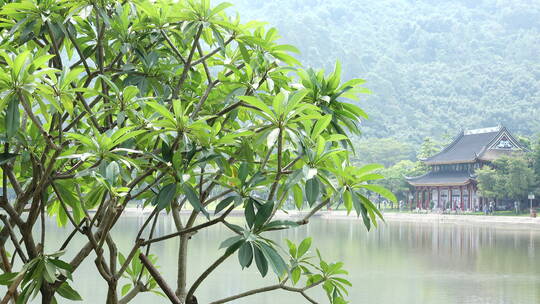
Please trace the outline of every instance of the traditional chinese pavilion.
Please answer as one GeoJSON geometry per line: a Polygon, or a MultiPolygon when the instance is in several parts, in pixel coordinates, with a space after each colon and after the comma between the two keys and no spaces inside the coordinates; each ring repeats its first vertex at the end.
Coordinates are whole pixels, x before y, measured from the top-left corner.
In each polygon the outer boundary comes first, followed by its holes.
{"type": "Polygon", "coordinates": [[[523,146],[515,139],[505,127],[497,127],[462,131],[450,144],[437,154],[421,161],[430,167],[430,172],[422,176],[406,178],[414,189],[413,198],[409,203],[411,208],[425,209],[480,210],[484,203],[483,198],[477,195],[477,185],[474,170],[491,162],[501,156],[524,150],[523,146]]]}

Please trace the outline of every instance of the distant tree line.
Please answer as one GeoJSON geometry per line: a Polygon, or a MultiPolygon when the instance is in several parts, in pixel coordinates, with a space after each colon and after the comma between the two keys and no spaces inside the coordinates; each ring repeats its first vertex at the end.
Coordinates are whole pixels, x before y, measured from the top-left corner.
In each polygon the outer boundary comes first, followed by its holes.
{"type": "Polygon", "coordinates": [[[540,116],[540,63],[537,58],[540,51],[540,1],[520,0],[486,0],[482,1],[460,0],[394,0],[376,1],[368,0],[348,1],[344,0],[324,1],[277,0],[273,1],[253,0],[231,0],[236,4],[234,8],[249,18],[269,21],[281,31],[284,42],[300,46],[300,58],[307,65],[331,68],[337,57],[343,64],[344,78],[355,78],[360,75],[367,81],[366,86],[374,92],[358,103],[371,117],[362,127],[364,138],[398,138],[402,142],[418,145],[427,135],[440,138],[453,130],[491,126],[501,123],[516,133],[531,136],[540,130],[540,120],[533,118],[540,116]]]}

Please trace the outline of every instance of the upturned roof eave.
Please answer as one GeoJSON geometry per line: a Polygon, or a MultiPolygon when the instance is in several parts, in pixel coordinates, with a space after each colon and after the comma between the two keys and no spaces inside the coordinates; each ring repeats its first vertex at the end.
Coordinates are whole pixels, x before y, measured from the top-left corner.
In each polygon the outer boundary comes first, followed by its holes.
{"type": "Polygon", "coordinates": [[[446,186],[462,186],[467,185],[476,180],[472,179],[468,179],[468,180],[463,182],[449,183],[420,183],[408,182],[413,186],[432,186],[430,187],[437,186],[443,187],[446,186]]]}
{"type": "Polygon", "coordinates": [[[478,159],[479,158],[475,158],[473,159],[461,160],[443,161],[425,161],[423,162],[427,165],[431,165],[448,164],[454,164],[471,163],[475,163],[478,159]]]}
{"type": "Polygon", "coordinates": [[[423,161],[426,163],[437,156],[442,154],[449,150],[452,147],[464,136],[464,130],[461,130],[461,131],[453,140],[450,144],[445,147],[440,151],[434,155],[431,156],[424,159],[423,161]]]}

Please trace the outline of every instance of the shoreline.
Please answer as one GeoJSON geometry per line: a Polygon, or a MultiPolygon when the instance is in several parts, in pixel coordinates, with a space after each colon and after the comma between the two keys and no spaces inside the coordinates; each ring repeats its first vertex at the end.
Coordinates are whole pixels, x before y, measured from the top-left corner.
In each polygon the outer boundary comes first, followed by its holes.
{"type": "MultiPolygon", "coordinates": [[[[472,215],[431,214],[401,213],[385,212],[383,216],[386,222],[412,222],[429,223],[452,224],[468,224],[487,225],[504,227],[533,229],[540,230],[540,217],[535,218],[522,216],[506,216],[472,215]]],[[[353,210],[348,216],[346,211],[339,210],[337,211],[321,211],[312,217],[330,220],[356,220],[357,218],[353,210]]],[[[276,213],[276,219],[284,219],[297,220],[302,218],[310,212],[304,211],[293,211],[282,212],[281,210],[276,213]]],[[[146,215],[151,213],[151,209],[143,209],[145,210],[129,207],[124,210],[127,215],[146,215]]],[[[243,216],[243,210],[235,210],[229,215],[234,216],[243,216]]],[[[191,210],[184,210],[180,213],[186,215],[191,214],[191,210]]],[[[210,211],[211,215],[214,212],[210,211]]]]}

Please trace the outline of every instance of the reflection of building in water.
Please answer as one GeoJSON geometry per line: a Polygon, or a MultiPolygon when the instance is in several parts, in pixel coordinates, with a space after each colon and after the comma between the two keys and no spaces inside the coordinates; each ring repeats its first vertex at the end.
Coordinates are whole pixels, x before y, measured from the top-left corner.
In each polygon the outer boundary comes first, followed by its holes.
{"type": "Polygon", "coordinates": [[[430,167],[430,172],[422,176],[406,178],[414,190],[414,194],[409,202],[411,209],[415,207],[419,209],[466,210],[482,210],[484,205],[488,203],[482,197],[477,196],[477,185],[474,173],[475,169],[479,168],[491,162],[501,156],[524,150],[522,146],[509,132],[505,127],[497,127],[463,131],[446,147],[442,151],[422,161],[430,167]]]}
{"type": "Polygon", "coordinates": [[[535,249],[540,243],[540,232],[536,230],[529,230],[524,228],[508,227],[503,228],[491,225],[444,223],[421,222],[392,222],[377,229],[373,233],[386,234],[382,237],[386,242],[386,251],[395,246],[400,246],[400,250],[408,260],[415,258],[423,263],[426,269],[432,267],[442,269],[455,270],[456,265],[460,265],[465,270],[480,270],[488,272],[539,271],[540,269],[534,261],[535,255],[535,249]],[[512,265],[508,264],[516,262],[512,265]]]}

